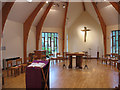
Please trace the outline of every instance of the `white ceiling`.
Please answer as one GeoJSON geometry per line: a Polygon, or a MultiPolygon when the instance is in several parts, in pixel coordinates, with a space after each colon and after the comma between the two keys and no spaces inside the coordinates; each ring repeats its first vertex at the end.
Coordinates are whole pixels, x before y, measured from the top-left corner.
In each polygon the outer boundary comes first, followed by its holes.
{"type": "Polygon", "coordinates": [[[65,13],[65,8],[63,8],[59,6],[60,7],[54,6],[50,9],[50,10],[45,20],[43,27],[50,27],[54,28],[52,27],[57,28],[62,28],[63,26],[64,19],[65,13]]]}
{"type": "Polygon", "coordinates": [[[33,26],[37,26],[37,25],[41,18],[44,12],[48,5],[49,4],[45,4],[41,10],[40,10],[35,19],[33,22],[33,26]]]}
{"type": "Polygon", "coordinates": [[[93,6],[92,3],[86,2],[85,3],[85,7],[87,12],[100,24],[96,11],[95,11],[93,6]]]}
{"type": "MultiPolygon", "coordinates": [[[[9,14],[8,19],[12,20],[17,22],[24,23],[27,18],[33,11],[35,9],[39,3],[40,2],[34,2],[30,3],[26,2],[16,2],[13,6],[10,13],[9,14]]],[[[52,6],[52,7],[48,14],[46,20],[45,18],[44,27],[53,27],[62,28],[63,24],[64,16],[65,9],[61,7],[63,3],[59,3],[60,5],[59,7],[55,6],[52,6]]],[[[102,3],[103,2],[98,2],[97,5],[100,12],[107,26],[108,25],[113,25],[118,24],[118,13],[115,9],[110,3],[106,2],[102,3]]],[[[66,26],[69,27],[73,24],[76,19],[82,14],[83,10],[83,6],[81,2],[70,2],[69,4],[67,16],[67,21],[66,26]]],[[[91,2],[85,2],[86,11],[99,23],[99,20],[93,6],[91,2]]],[[[45,4],[43,8],[40,11],[36,17],[33,23],[33,26],[36,26],[41,18],[46,8],[47,8],[48,4],[45,4]]]]}
{"type": "Polygon", "coordinates": [[[39,3],[35,2],[30,3],[28,2],[16,2],[13,6],[8,16],[8,19],[22,23],[26,22],[25,21],[33,11],[39,3]]]}
{"type": "Polygon", "coordinates": [[[102,3],[104,2],[99,2],[97,5],[102,17],[103,17],[104,20],[106,25],[117,25],[118,23],[118,14],[120,16],[116,10],[115,9],[110,3],[106,2],[102,3]]]}
{"type": "Polygon", "coordinates": [[[71,26],[80,15],[83,11],[82,3],[80,2],[70,2],[69,4],[67,16],[67,25],[66,25],[68,29],[70,26],[71,26]]]}
{"type": "MultiPolygon", "coordinates": [[[[53,27],[60,28],[64,25],[61,24],[63,24],[64,16],[65,9],[63,8],[62,7],[61,3],[58,4],[61,6],[57,7],[59,6],[52,6],[52,7],[49,12],[47,16],[43,25],[43,27],[53,27]]],[[[33,23],[34,26],[36,26],[40,20],[44,12],[48,5],[49,4],[45,4],[43,8],[42,7],[42,11],[41,9],[38,15],[37,15],[33,23]]]]}

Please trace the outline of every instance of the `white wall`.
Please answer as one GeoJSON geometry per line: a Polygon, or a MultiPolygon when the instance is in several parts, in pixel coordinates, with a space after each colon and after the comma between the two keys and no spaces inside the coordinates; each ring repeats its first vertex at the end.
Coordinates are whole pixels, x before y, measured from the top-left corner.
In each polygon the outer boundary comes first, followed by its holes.
{"type": "Polygon", "coordinates": [[[34,52],[34,51],[36,48],[36,27],[32,26],[30,30],[27,44],[27,54],[34,52]]]}
{"type": "Polygon", "coordinates": [[[23,24],[19,23],[9,20],[7,20],[6,23],[3,34],[2,46],[5,46],[6,48],[6,50],[2,51],[2,53],[3,59],[13,57],[19,56],[23,58],[23,24]]]}
{"type": "Polygon", "coordinates": [[[103,50],[104,48],[102,31],[100,25],[90,16],[88,12],[83,12],[75,22],[68,30],[68,39],[69,45],[68,43],[69,47],[68,48],[69,52],[75,52],[88,51],[88,53],[90,53],[89,48],[93,49],[91,51],[91,55],[92,57],[96,57],[97,55],[98,48],[99,48],[100,56],[102,55],[104,51],[103,50]],[[85,44],[84,39],[84,32],[80,31],[83,29],[84,29],[85,26],[92,31],[87,32],[87,41],[85,44]]]}
{"type": "MultiPolygon", "coordinates": [[[[6,48],[6,50],[3,50],[2,53],[2,57],[3,59],[12,57],[16,57],[18,56],[23,58],[23,25],[22,23],[14,22],[16,21],[7,20],[4,31],[3,35],[2,46],[5,46],[6,48]]],[[[32,26],[29,34],[27,45],[28,46],[27,51],[28,55],[30,52],[33,52],[35,48],[35,37],[36,39],[35,34],[35,27],[32,26]]]]}
{"type": "Polygon", "coordinates": [[[120,30],[120,26],[119,28],[120,24],[119,26],[117,25],[110,25],[112,26],[107,26],[107,53],[111,53],[111,31],[116,30],[120,30]]]}
{"type": "MultiPolygon", "coordinates": [[[[58,37],[59,45],[59,52],[62,53],[62,29],[60,28],[50,28],[52,27],[47,28],[43,27],[42,32],[53,32],[58,33],[58,37]]],[[[40,42],[39,47],[41,51],[42,48],[42,35],[40,35],[40,39],[39,44],[40,42]]],[[[42,33],[41,32],[41,34],[42,34],[42,33]]]]}
{"type": "MultiPolygon", "coordinates": [[[[23,58],[23,25],[22,23],[14,22],[16,21],[7,20],[5,27],[4,34],[3,32],[2,46],[5,46],[6,48],[6,50],[3,50],[2,53],[2,58],[4,59],[6,58],[15,57],[19,56],[23,58]]],[[[29,34],[27,45],[27,54],[28,54],[34,51],[36,47],[36,27],[32,26],[29,34]]],[[[43,27],[42,32],[56,32],[58,33],[59,45],[59,51],[62,52],[62,29],[60,28],[44,28],[43,27]]],[[[40,44],[39,46],[41,50],[42,48],[41,43],[42,43],[40,38],[40,44]]]]}

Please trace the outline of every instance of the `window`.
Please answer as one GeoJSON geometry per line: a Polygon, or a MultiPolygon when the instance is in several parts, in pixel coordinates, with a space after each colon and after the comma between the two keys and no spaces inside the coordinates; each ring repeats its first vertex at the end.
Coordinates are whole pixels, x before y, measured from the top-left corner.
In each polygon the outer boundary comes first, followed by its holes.
{"type": "Polygon", "coordinates": [[[48,55],[49,54],[54,54],[58,52],[58,33],[51,33],[43,32],[42,35],[42,50],[46,50],[46,54],[48,55]]]}
{"type": "Polygon", "coordinates": [[[111,53],[116,53],[120,55],[120,30],[116,30],[118,31],[112,31],[111,36],[111,53]]]}

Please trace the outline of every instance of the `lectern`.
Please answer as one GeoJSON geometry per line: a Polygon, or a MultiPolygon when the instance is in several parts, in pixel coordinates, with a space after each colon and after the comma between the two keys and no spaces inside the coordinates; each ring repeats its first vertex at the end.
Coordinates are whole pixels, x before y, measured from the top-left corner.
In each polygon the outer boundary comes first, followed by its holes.
{"type": "Polygon", "coordinates": [[[35,67],[31,66],[29,68],[29,65],[26,69],[26,90],[35,90],[33,89],[38,90],[43,90],[41,89],[46,90],[50,89],[49,88],[49,83],[50,85],[49,80],[49,61],[39,61],[35,60],[33,61],[34,65],[36,63],[44,63],[45,65],[41,68],[42,67],[33,66],[35,67]]]}

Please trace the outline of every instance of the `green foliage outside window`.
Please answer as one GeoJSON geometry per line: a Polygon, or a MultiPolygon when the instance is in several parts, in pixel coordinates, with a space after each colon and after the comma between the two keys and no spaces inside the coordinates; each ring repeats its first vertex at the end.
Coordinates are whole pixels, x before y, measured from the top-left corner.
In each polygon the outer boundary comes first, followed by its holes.
{"type": "Polygon", "coordinates": [[[117,31],[112,31],[111,36],[111,53],[116,53],[120,55],[120,30],[115,30],[117,31]]]}
{"type": "Polygon", "coordinates": [[[43,32],[42,35],[42,50],[46,50],[46,55],[53,54],[57,53],[58,51],[58,33],[51,33],[43,32]]]}

